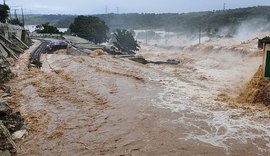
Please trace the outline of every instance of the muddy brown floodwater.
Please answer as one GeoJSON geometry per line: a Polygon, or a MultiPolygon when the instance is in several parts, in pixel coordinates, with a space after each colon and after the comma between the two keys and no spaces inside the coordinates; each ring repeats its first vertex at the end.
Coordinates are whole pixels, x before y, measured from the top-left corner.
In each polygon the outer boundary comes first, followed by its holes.
{"type": "Polygon", "coordinates": [[[142,49],[137,53],[149,59],[156,60],[176,59],[182,62],[178,66],[162,65],[143,65],[129,60],[105,55],[99,56],[75,56],[67,55],[63,52],[57,54],[43,55],[41,59],[43,63],[42,68],[29,71],[26,67],[29,52],[39,44],[37,40],[31,49],[24,53],[13,70],[19,75],[9,83],[14,91],[13,103],[17,103],[30,129],[30,136],[18,143],[19,155],[61,155],[65,156],[76,155],[136,155],[140,156],[149,155],[253,155],[269,155],[270,145],[270,127],[268,110],[260,111],[254,107],[236,106],[232,108],[225,102],[216,99],[219,94],[225,93],[232,97],[236,96],[241,88],[252,76],[256,71],[261,63],[261,55],[256,46],[256,41],[250,41],[244,44],[238,44],[231,40],[225,41],[232,43],[227,45],[222,44],[222,38],[212,41],[208,41],[201,45],[193,46],[188,46],[183,49],[168,50],[148,45],[142,45],[142,49]]]}

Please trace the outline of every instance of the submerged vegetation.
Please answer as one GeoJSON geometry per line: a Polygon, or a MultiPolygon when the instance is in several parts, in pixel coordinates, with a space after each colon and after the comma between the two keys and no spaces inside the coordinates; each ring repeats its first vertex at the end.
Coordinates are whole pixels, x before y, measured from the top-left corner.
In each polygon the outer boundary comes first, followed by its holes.
{"type": "Polygon", "coordinates": [[[124,29],[123,30],[117,29],[115,33],[114,31],[115,39],[117,41],[113,42],[114,46],[118,48],[120,51],[125,52],[131,52],[138,51],[140,47],[132,34],[132,33],[124,29]]]}

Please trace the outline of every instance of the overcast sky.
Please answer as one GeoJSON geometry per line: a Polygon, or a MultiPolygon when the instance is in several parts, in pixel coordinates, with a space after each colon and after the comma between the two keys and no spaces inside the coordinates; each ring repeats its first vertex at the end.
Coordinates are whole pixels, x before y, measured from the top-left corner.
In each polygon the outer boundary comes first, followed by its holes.
{"type": "Polygon", "coordinates": [[[203,11],[222,10],[224,2],[227,9],[232,8],[246,7],[251,6],[266,5],[270,5],[270,0],[6,0],[6,2],[12,9],[24,7],[25,13],[38,14],[102,14],[106,12],[106,5],[107,7],[107,13],[116,13],[118,8],[120,13],[178,13],[199,11],[203,11]]]}

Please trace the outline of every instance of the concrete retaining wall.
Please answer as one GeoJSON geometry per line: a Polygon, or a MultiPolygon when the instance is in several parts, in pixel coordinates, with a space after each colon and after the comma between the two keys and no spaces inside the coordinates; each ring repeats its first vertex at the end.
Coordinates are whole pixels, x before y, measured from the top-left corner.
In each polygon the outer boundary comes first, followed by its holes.
{"type": "Polygon", "coordinates": [[[8,24],[4,23],[0,23],[0,34],[4,36],[6,36],[4,37],[11,40],[11,36],[14,35],[18,38],[21,39],[25,36],[22,36],[23,32],[24,31],[26,30],[22,27],[15,25],[8,24]]]}
{"type": "Polygon", "coordinates": [[[0,23],[0,68],[0,72],[2,72],[2,66],[9,67],[8,65],[13,64],[10,62],[13,62],[13,59],[17,59],[21,53],[23,53],[25,49],[28,49],[28,45],[32,44],[31,43],[31,41],[27,32],[23,27],[6,23],[0,23]]]}

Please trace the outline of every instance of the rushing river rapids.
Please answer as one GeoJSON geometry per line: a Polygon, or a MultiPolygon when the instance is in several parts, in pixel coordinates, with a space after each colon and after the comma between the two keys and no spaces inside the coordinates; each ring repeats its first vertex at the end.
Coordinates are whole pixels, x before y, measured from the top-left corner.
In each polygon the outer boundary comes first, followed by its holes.
{"type": "Polygon", "coordinates": [[[208,41],[201,45],[187,46],[180,50],[176,48],[169,50],[149,45],[142,45],[142,49],[137,53],[148,59],[164,61],[168,59],[177,59],[181,63],[177,65],[158,65],[150,64],[144,65],[128,60],[105,55],[99,56],[71,56],[64,53],[43,55],[41,59],[43,66],[40,70],[27,71],[25,66],[29,51],[23,55],[14,71],[20,76],[11,81],[10,85],[17,90],[14,100],[20,104],[21,111],[29,125],[31,132],[27,139],[19,143],[19,154],[24,155],[180,155],[224,155],[228,154],[239,155],[269,155],[270,145],[270,127],[268,110],[260,111],[254,107],[248,107],[235,105],[232,109],[226,101],[217,100],[218,94],[225,93],[232,97],[237,96],[241,87],[249,81],[258,68],[262,61],[262,57],[256,46],[256,41],[251,41],[241,44],[229,39],[219,39],[208,41]],[[218,43],[231,43],[227,45],[218,43]]]}

